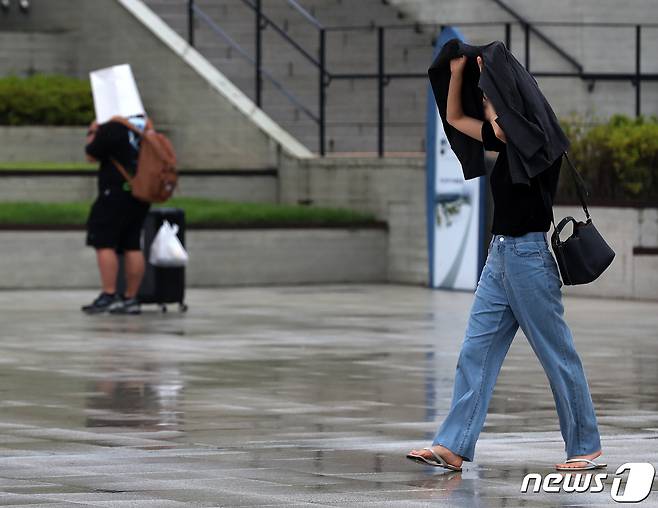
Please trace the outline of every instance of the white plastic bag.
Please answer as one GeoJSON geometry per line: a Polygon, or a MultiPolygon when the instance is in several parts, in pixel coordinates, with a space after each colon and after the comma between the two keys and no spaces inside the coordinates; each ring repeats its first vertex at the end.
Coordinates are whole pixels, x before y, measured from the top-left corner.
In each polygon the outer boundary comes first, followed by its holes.
{"type": "Polygon", "coordinates": [[[151,245],[150,252],[149,261],[152,265],[162,267],[179,267],[186,266],[189,260],[189,256],[177,236],[179,228],[176,224],[173,225],[165,220],[157,233],[151,245]]]}

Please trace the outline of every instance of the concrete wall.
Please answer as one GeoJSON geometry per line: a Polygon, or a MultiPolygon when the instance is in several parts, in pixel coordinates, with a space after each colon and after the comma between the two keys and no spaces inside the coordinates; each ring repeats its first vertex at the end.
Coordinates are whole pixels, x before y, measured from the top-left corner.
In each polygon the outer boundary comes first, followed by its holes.
{"type": "Polygon", "coordinates": [[[37,162],[76,163],[85,162],[84,144],[87,127],[70,127],[26,126],[22,127],[0,126],[0,162],[37,162]]]}
{"type": "Polygon", "coordinates": [[[282,203],[310,202],[314,205],[340,207],[371,212],[389,225],[387,253],[388,261],[388,280],[395,282],[426,284],[428,279],[427,244],[425,225],[425,162],[423,158],[400,159],[394,158],[334,158],[298,160],[283,156],[279,171],[280,188],[279,195],[282,203]]]}
{"type": "Polygon", "coordinates": [[[192,175],[182,174],[179,180],[179,188],[176,196],[221,200],[237,202],[260,203],[278,203],[278,179],[276,174],[251,174],[246,170],[243,175],[236,173],[202,175],[198,173],[192,175]]]}
{"type": "Polygon", "coordinates": [[[386,282],[386,253],[387,235],[384,229],[301,229],[297,230],[190,231],[188,245],[193,262],[190,266],[190,284],[196,286],[251,285],[344,282],[386,282]]]}
{"type": "MultiPolygon", "coordinates": [[[[308,202],[317,205],[340,206],[371,212],[389,224],[388,255],[388,277],[390,281],[427,285],[428,275],[427,244],[425,226],[425,179],[424,160],[419,158],[399,159],[355,159],[331,158],[320,160],[296,161],[286,157],[280,168],[280,199],[287,203],[308,202]]],[[[658,208],[621,208],[588,206],[594,223],[616,253],[616,258],[606,272],[595,283],[579,286],[563,286],[563,294],[574,295],[658,299],[658,255],[632,253],[634,247],[658,248],[658,208]]],[[[556,222],[568,214],[579,220],[585,219],[582,207],[554,206],[556,222]]],[[[568,227],[561,236],[565,238],[572,232],[568,227]]]]}
{"type": "Polygon", "coordinates": [[[28,75],[38,72],[44,73],[73,74],[76,70],[74,38],[55,32],[30,32],[15,30],[7,30],[4,25],[7,14],[0,15],[0,22],[3,28],[0,32],[0,68],[3,75],[17,75],[21,76],[28,75]]]}
{"type": "MultiPolygon", "coordinates": [[[[80,77],[87,77],[89,71],[126,62],[132,65],[147,112],[155,119],[156,126],[171,136],[182,167],[193,169],[244,168],[275,167],[280,147],[302,156],[308,152],[261,111],[220,73],[138,0],[33,0],[30,14],[26,16],[13,11],[2,18],[6,46],[0,54],[6,54],[16,48],[22,53],[35,56],[21,69],[39,71],[65,70],[80,77]],[[44,47],[49,37],[56,37],[57,42],[49,52],[44,47]],[[63,63],[50,64],[50,58],[63,63]]],[[[0,60],[0,75],[15,72],[17,65],[16,58],[0,60]]]]}
{"type": "MultiPolygon", "coordinates": [[[[382,229],[271,229],[267,230],[188,230],[186,239],[191,261],[186,272],[188,287],[211,287],[241,285],[365,282],[382,282],[386,280],[386,258],[382,253],[386,251],[386,231],[382,229]]],[[[0,258],[0,289],[27,288],[93,288],[99,285],[93,250],[84,246],[84,231],[60,231],[22,232],[1,231],[0,242],[3,246],[3,254],[0,258]]]]}
{"type": "MultiPolygon", "coordinates": [[[[176,197],[190,197],[240,202],[276,203],[278,199],[277,178],[275,174],[263,174],[252,171],[225,173],[200,172],[193,174],[181,173],[176,197]]],[[[97,182],[96,173],[91,171],[85,174],[69,174],[49,175],[50,172],[36,176],[25,176],[25,171],[15,172],[0,171],[0,201],[37,201],[46,202],[91,201],[97,196],[97,182]]]]}

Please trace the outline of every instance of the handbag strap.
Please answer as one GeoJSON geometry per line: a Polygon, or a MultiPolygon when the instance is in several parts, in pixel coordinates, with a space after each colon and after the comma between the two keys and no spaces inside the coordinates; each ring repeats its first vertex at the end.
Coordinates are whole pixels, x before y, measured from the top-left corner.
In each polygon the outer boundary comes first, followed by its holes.
{"type": "Polygon", "coordinates": [[[564,154],[571,169],[571,173],[576,189],[577,193],[583,209],[588,220],[590,217],[583,192],[587,196],[589,196],[586,183],[573,164],[566,151],[565,150],[564,154]]]}
{"type": "MultiPolygon", "coordinates": [[[[570,173],[576,187],[577,194],[588,221],[590,217],[585,199],[585,195],[590,196],[586,185],[581,175],[580,175],[571,161],[566,151],[564,153],[571,170],[570,173]]],[[[554,230],[557,230],[554,220],[552,202],[549,191],[543,183],[539,173],[538,178],[543,200],[547,210],[549,211],[554,230]]]]}

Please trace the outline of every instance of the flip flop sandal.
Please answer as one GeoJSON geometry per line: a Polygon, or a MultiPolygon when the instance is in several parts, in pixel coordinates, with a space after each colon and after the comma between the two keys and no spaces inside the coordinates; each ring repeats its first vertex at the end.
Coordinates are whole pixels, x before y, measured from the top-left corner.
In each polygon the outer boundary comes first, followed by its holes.
{"type": "Polygon", "coordinates": [[[410,453],[406,455],[406,458],[421,463],[429,465],[436,467],[443,467],[450,470],[455,471],[462,471],[463,468],[452,465],[447,462],[431,448],[425,446],[424,450],[429,450],[434,458],[429,459],[421,455],[417,455],[410,453]]]}
{"type": "Polygon", "coordinates": [[[589,463],[588,465],[579,467],[564,467],[556,466],[556,470],[563,471],[578,471],[598,469],[607,467],[607,464],[603,463],[597,463],[591,460],[583,458],[574,458],[570,459],[566,459],[565,463],[580,462],[585,462],[589,463]]]}

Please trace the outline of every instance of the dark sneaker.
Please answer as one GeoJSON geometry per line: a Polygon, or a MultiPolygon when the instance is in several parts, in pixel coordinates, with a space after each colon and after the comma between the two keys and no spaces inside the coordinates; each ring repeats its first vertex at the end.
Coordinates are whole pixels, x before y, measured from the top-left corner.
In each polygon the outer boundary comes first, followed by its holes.
{"type": "Polygon", "coordinates": [[[139,302],[136,298],[124,298],[119,301],[119,303],[113,306],[109,311],[112,314],[128,314],[135,315],[141,313],[141,306],[139,302]]]}
{"type": "Polygon", "coordinates": [[[103,313],[109,311],[112,307],[116,305],[120,302],[120,298],[115,294],[111,294],[103,292],[90,304],[84,306],[80,309],[84,312],[88,314],[96,314],[103,313]]]}

